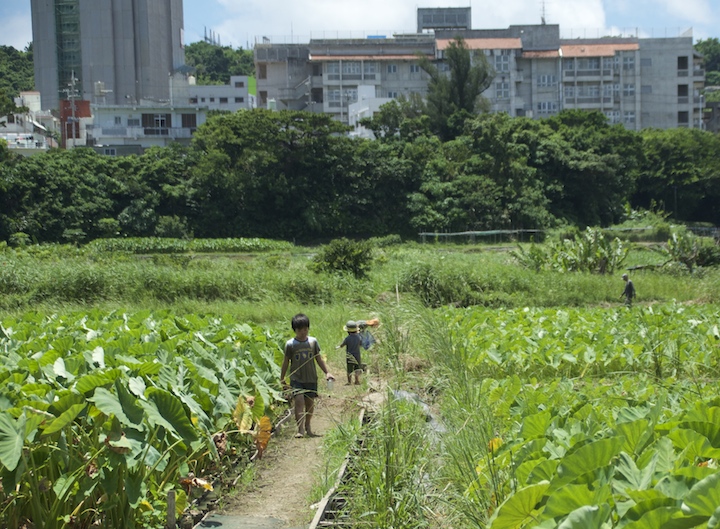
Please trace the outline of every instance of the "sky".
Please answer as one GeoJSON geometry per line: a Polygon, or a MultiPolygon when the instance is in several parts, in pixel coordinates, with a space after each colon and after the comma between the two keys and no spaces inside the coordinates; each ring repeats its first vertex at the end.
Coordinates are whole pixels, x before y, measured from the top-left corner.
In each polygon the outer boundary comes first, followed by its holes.
{"type": "MultiPolygon", "coordinates": [[[[720,37],[720,0],[501,0],[367,0],[183,0],[185,43],[192,43],[211,36],[221,44],[248,49],[265,38],[274,43],[306,43],[311,38],[360,38],[370,35],[391,35],[395,33],[411,33],[416,31],[416,11],[418,7],[472,7],[472,29],[501,29],[518,24],[540,24],[543,16],[548,24],[559,24],[562,38],[593,38],[610,35],[649,37],[676,37],[690,30],[695,40],[720,37]]],[[[0,44],[23,50],[32,39],[30,0],[0,0],[0,44]]]]}

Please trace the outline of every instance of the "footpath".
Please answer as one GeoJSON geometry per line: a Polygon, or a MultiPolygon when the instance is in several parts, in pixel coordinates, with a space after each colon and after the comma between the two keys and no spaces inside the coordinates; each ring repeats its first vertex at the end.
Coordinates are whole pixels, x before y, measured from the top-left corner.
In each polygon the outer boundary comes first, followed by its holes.
{"type": "Polygon", "coordinates": [[[295,438],[296,429],[293,417],[285,422],[280,430],[274,433],[261,460],[255,462],[255,476],[253,482],[220,501],[220,508],[208,515],[195,528],[237,529],[307,529],[315,513],[310,502],[320,500],[311,498],[312,490],[323,470],[323,436],[337,425],[357,415],[360,409],[359,405],[364,393],[361,386],[345,386],[339,377],[331,392],[322,386],[317,400],[312,422],[313,430],[319,437],[295,438]]]}

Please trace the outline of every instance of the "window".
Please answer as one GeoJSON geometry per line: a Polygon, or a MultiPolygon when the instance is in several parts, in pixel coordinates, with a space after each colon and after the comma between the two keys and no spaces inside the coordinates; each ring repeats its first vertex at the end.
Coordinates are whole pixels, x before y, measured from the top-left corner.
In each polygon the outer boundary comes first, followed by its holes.
{"type": "Polygon", "coordinates": [[[215,99],[214,97],[210,97],[209,100],[209,102],[213,103],[214,101],[215,103],[215,99]]]}
{"type": "Polygon", "coordinates": [[[243,88],[245,87],[245,83],[242,81],[236,81],[234,85],[236,89],[237,88],[243,88]]]}
{"type": "Polygon", "coordinates": [[[145,130],[145,135],[168,135],[168,128],[172,127],[172,114],[142,114],[142,125],[145,130]]]}
{"type": "Polygon", "coordinates": [[[495,58],[494,64],[496,72],[508,72],[510,69],[510,50],[499,50],[495,55],[494,60],[495,58]]]}
{"type": "Polygon", "coordinates": [[[205,96],[204,98],[203,96],[201,99],[201,103],[202,102],[204,103],[206,100],[205,96]]]}
{"type": "Polygon", "coordinates": [[[257,65],[258,69],[257,71],[258,75],[258,79],[267,79],[267,65],[265,64],[261,63],[257,65]]]}
{"type": "Polygon", "coordinates": [[[615,110],[611,111],[605,111],[604,113],[610,124],[615,124],[620,123],[620,111],[618,110],[615,110]]]}
{"type": "Polygon", "coordinates": [[[605,70],[610,70],[614,68],[615,64],[615,57],[604,57],[602,60],[602,69],[605,70]]]}
{"type": "Polygon", "coordinates": [[[549,113],[557,111],[557,102],[538,102],[537,107],[538,113],[549,113]]]}
{"type": "Polygon", "coordinates": [[[267,104],[267,91],[259,91],[259,101],[261,106],[263,106],[267,104]]]}
{"type": "Polygon", "coordinates": [[[687,125],[689,122],[689,115],[688,111],[679,111],[678,114],[678,124],[681,125],[687,125]]]}
{"type": "Polygon", "coordinates": [[[234,99],[235,103],[244,103],[244,97],[235,97],[234,99]]]}
{"type": "Polygon", "coordinates": [[[312,67],[312,75],[315,76],[322,76],[322,64],[313,64],[312,67]]]}
{"type": "Polygon", "coordinates": [[[387,97],[390,98],[394,99],[398,97],[398,92],[396,91],[389,91],[387,97]]]}
{"type": "Polygon", "coordinates": [[[623,114],[623,122],[626,124],[634,124],[635,122],[635,112],[633,111],[625,111],[623,114]]]}
{"type": "Polygon", "coordinates": [[[372,62],[364,62],[363,65],[364,77],[367,79],[375,79],[375,75],[377,72],[377,67],[376,63],[372,62]]]}
{"type": "Polygon", "coordinates": [[[340,62],[330,62],[326,64],[327,78],[331,80],[340,80],[340,62]]]}
{"type": "Polygon", "coordinates": [[[228,102],[228,98],[226,97],[220,97],[219,99],[219,103],[222,104],[227,104],[228,102]]]}
{"type": "Polygon", "coordinates": [[[574,98],[575,96],[575,87],[573,86],[565,86],[564,89],[564,94],[565,98],[574,98]]]}
{"type": "Polygon", "coordinates": [[[181,117],[182,124],[182,128],[186,128],[193,129],[197,127],[197,118],[196,114],[182,114],[181,117]]]}
{"type": "Polygon", "coordinates": [[[606,97],[611,97],[617,95],[619,92],[619,84],[604,84],[603,87],[603,96],[606,97]]]}
{"type": "Polygon", "coordinates": [[[496,99],[510,99],[510,82],[499,82],[495,84],[496,90],[496,99]]]}
{"type": "Polygon", "coordinates": [[[395,64],[388,64],[387,67],[387,73],[392,74],[397,73],[397,65],[395,64]]]}
{"type": "Polygon", "coordinates": [[[103,150],[103,154],[105,155],[112,156],[116,156],[117,154],[116,148],[104,148],[103,150]]]}
{"type": "Polygon", "coordinates": [[[563,60],[563,70],[567,71],[571,71],[575,69],[575,59],[571,58],[567,59],[568,58],[564,59],[563,60]]]}
{"type": "Polygon", "coordinates": [[[678,85],[677,89],[677,93],[678,97],[688,97],[689,94],[688,85],[678,85]]]}
{"type": "Polygon", "coordinates": [[[140,119],[136,118],[128,118],[127,125],[128,123],[128,127],[140,127],[140,119]]]}
{"type": "Polygon", "coordinates": [[[578,59],[577,70],[600,70],[600,57],[592,57],[590,58],[582,58],[578,59]]]}
{"type": "Polygon", "coordinates": [[[687,56],[681,56],[677,58],[677,66],[678,70],[687,70],[688,68],[689,61],[687,56]]]}
{"type": "Polygon", "coordinates": [[[635,92],[635,85],[631,83],[632,84],[624,84],[623,87],[623,96],[634,96],[635,92]]]}
{"type": "Polygon", "coordinates": [[[417,64],[411,64],[410,67],[410,73],[420,73],[421,69],[419,65],[417,64]]]}
{"type": "Polygon", "coordinates": [[[347,61],[342,63],[342,71],[343,79],[350,80],[360,80],[362,77],[362,63],[358,61],[347,61]]]}
{"type": "Polygon", "coordinates": [[[555,75],[539,75],[537,78],[537,87],[551,87],[556,85],[557,79],[555,75]]]}
{"type": "Polygon", "coordinates": [[[633,56],[626,56],[624,57],[623,58],[623,70],[634,70],[635,68],[635,57],[633,56]]]}
{"type": "Polygon", "coordinates": [[[599,97],[600,93],[600,86],[596,84],[592,84],[587,86],[587,93],[588,97],[599,97]]]}
{"type": "Polygon", "coordinates": [[[197,104],[198,102],[198,98],[196,97],[193,97],[189,98],[189,103],[192,104],[197,104]]]}

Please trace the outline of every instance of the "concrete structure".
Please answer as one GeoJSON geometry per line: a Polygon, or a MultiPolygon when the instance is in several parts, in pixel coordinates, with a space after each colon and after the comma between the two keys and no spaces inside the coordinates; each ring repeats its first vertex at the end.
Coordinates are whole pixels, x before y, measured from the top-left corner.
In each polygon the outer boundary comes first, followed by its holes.
{"type": "Polygon", "coordinates": [[[232,76],[230,85],[195,85],[192,76],[176,74],[169,78],[170,87],[170,101],[158,104],[148,100],[142,100],[136,105],[117,105],[95,104],[91,105],[92,123],[85,127],[86,135],[84,140],[99,153],[109,155],[141,154],[145,149],[154,146],[164,147],[174,142],[188,145],[197,127],[205,123],[209,111],[214,110],[232,112],[254,108],[255,98],[248,90],[249,80],[248,76],[232,76]]]}
{"type": "MultiPolygon", "coordinates": [[[[620,123],[632,130],[646,128],[703,127],[701,91],[704,86],[704,71],[700,68],[701,58],[694,50],[692,35],[688,33],[674,38],[630,38],[560,39],[560,26],[548,24],[511,26],[505,30],[437,29],[445,24],[440,20],[432,33],[361,39],[311,40],[307,45],[257,44],[254,49],[258,84],[258,106],[266,108],[269,100],[274,100],[277,108],[329,113],[342,122],[350,123],[349,107],[358,101],[358,86],[373,86],[376,97],[393,98],[414,93],[426,96],[429,77],[418,65],[418,57],[423,56],[434,60],[440,70],[448,70],[443,53],[454,37],[461,35],[473,53],[484,55],[494,73],[493,83],[482,95],[489,100],[492,111],[536,118],[551,116],[565,109],[597,110],[604,113],[611,123],[620,123]]],[[[432,17],[442,17],[443,8],[418,11],[418,28],[432,27],[432,17]],[[422,25],[421,11],[431,17],[428,24],[422,25]]]]}
{"type": "Polygon", "coordinates": [[[27,156],[40,153],[58,145],[54,137],[59,136],[59,120],[49,112],[41,110],[40,97],[39,91],[21,92],[14,100],[16,107],[24,107],[28,109],[27,113],[13,114],[0,118],[0,138],[6,141],[9,149],[15,153],[27,156]]]}
{"type": "Polygon", "coordinates": [[[358,87],[369,86],[375,90],[375,97],[392,99],[402,94],[420,93],[425,95],[429,77],[420,67],[418,62],[420,55],[433,60],[435,48],[435,39],[432,35],[414,34],[410,35],[399,35],[389,38],[313,40],[307,45],[284,45],[258,44],[254,49],[257,75],[258,107],[267,107],[267,102],[272,99],[276,101],[278,109],[289,109],[328,113],[344,123],[349,123],[349,106],[358,101],[358,87]]]}
{"type": "Polygon", "coordinates": [[[31,0],[35,80],[42,97],[43,110],[58,109],[60,99],[84,99],[96,104],[120,105],[127,103],[133,104],[145,99],[159,103],[169,99],[168,76],[184,65],[183,32],[183,0],[31,0]]]}

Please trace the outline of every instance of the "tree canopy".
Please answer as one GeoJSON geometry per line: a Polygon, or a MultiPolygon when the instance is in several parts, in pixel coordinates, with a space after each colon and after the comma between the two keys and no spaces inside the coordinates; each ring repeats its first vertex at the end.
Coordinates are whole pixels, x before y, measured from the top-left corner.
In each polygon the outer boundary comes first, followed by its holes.
{"type": "Polygon", "coordinates": [[[228,84],[232,75],[245,75],[250,76],[254,75],[254,66],[253,51],[240,48],[234,49],[229,46],[219,46],[202,41],[185,45],[185,56],[187,65],[196,68],[197,84],[228,84]]]}

